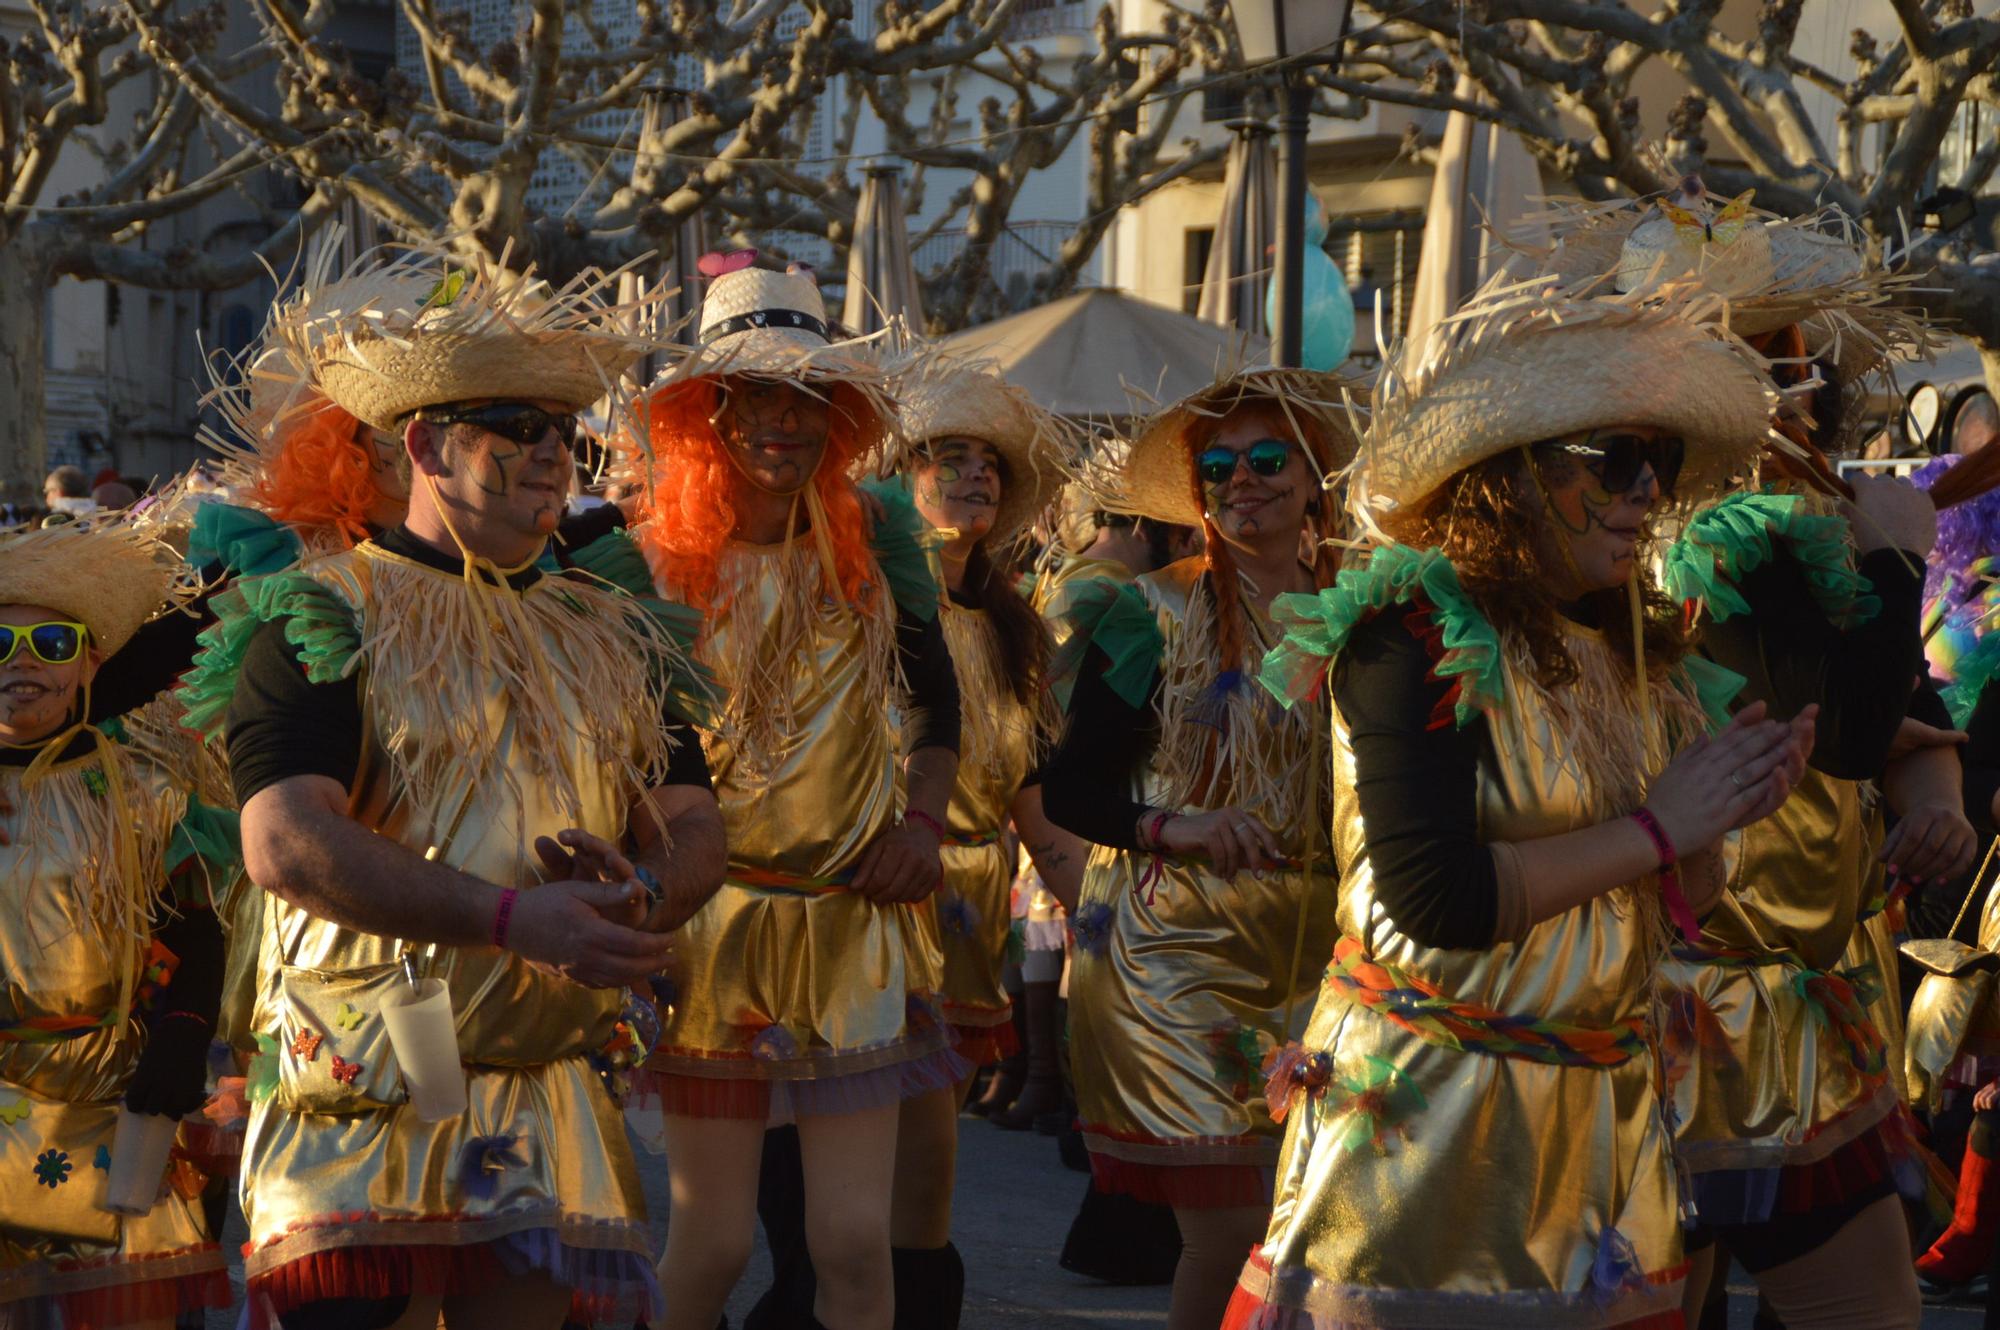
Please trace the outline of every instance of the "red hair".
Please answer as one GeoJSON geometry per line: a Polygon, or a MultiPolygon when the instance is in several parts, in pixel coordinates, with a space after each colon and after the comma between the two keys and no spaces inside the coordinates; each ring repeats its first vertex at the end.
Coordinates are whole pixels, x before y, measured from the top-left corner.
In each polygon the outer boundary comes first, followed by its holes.
{"type": "MultiPolygon", "coordinates": [[[[711,376],[672,385],[652,394],[645,407],[653,453],[653,474],[639,501],[638,539],[668,568],[678,598],[703,611],[717,607],[722,553],[738,519],[732,499],[741,473],[727,454],[713,422],[723,403],[721,383],[711,376]]],[[[864,424],[874,412],[858,390],[841,383],[826,389],[830,408],[827,447],[810,482],[825,514],[841,595],[854,610],[868,610],[880,593],[880,577],[870,543],[869,523],[849,472],[866,447],[864,424]]]]}
{"type": "Polygon", "coordinates": [[[326,529],[337,534],[351,546],[370,535],[369,512],[380,496],[373,472],[372,446],[361,439],[362,422],[328,401],[301,411],[301,421],[284,440],[276,456],[250,494],[254,502],[273,517],[290,526],[326,529]]]}

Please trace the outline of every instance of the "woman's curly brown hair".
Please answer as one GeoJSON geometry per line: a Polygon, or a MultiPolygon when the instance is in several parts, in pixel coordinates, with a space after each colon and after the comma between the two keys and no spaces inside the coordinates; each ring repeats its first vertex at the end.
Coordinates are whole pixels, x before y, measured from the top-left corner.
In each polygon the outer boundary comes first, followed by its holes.
{"type": "MultiPolygon", "coordinates": [[[[1565,554],[1549,518],[1542,485],[1529,472],[1529,450],[1517,447],[1460,471],[1392,534],[1418,548],[1439,548],[1450,560],[1466,593],[1499,633],[1518,637],[1528,652],[1536,682],[1549,690],[1576,680],[1578,673],[1557,624],[1566,611],[1553,590],[1565,554]]],[[[1634,576],[1639,577],[1645,620],[1644,638],[1649,675],[1655,678],[1690,652],[1691,643],[1680,611],[1656,585],[1645,558],[1635,560],[1634,576]]],[[[1627,590],[1621,587],[1587,593],[1568,615],[1601,626],[1613,655],[1629,669],[1633,653],[1627,590]]],[[[1651,535],[1650,523],[1639,542],[1642,555],[1651,535]]]]}

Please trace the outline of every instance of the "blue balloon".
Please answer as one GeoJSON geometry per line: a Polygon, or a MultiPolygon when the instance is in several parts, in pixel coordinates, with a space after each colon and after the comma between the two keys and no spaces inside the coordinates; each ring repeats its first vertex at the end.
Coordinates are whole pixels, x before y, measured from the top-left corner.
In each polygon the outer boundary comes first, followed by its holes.
{"type": "MultiPolygon", "coordinates": [[[[1355,335],[1354,301],[1341,272],[1323,247],[1329,229],[1325,211],[1317,195],[1307,192],[1304,258],[1302,276],[1301,361],[1306,369],[1331,372],[1347,359],[1355,335]]],[[[1267,285],[1266,314],[1267,326],[1275,332],[1279,324],[1279,292],[1275,279],[1267,285]]]]}

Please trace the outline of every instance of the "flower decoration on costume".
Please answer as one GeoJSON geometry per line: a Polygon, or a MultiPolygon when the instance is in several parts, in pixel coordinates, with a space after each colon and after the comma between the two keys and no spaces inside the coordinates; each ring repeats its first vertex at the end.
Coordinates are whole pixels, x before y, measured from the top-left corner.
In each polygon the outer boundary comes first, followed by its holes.
{"type": "Polygon", "coordinates": [[[780,1024],[773,1023],[765,1026],[754,1035],[750,1042],[751,1057],[761,1061],[785,1061],[795,1058],[799,1052],[798,1044],[794,1036],[780,1024]]]}
{"type": "Polygon", "coordinates": [[[1102,955],[1108,945],[1113,912],[1109,903],[1094,901],[1082,905],[1071,920],[1071,932],[1077,948],[1087,955],[1097,957],[1102,955]]]}
{"type": "Polygon", "coordinates": [[[291,1045],[291,1051],[294,1056],[308,1063],[316,1061],[317,1054],[323,1042],[323,1036],[307,1029],[301,1028],[295,1035],[291,1045]]]}
{"type": "Polygon", "coordinates": [[[24,1097],[5,1104],[0,1104],[0,1124],[12,1126],[22,1121],[29,1115],[31,1105],[29,1100],[24,1097]]]}
{"type": "Polygon", "coordinates": [[[1668,986],[1663,991],[1664,1017],[1661,1042],[1665,1076],[1669,1089],[1678,1084],[1702,1059],[1717,1060],[1719,1065],[1733,1066],[1737,1060],[1727,1032],[1713,1008],[1694,987],[1668,986]]]}
{"type": "Polygon", "coordinates": [[[974,937],[980,921],[980,913],[971,900],[962,894],[952,891],[940,901],[938,907],[938,916],[941,928],[946,935],[964,938],[974,937]]]}
{"type": "Polygon", "coordinates": [[[1221,1086],[1240,1102],[1249,1098],[1257,1069],[1262,1066],[1276,1043],[1269,1033],[1257,1027],[1244,1025],[1239,1019],[1231,1018],[1212,1026],[1206,1038],[1211,1052],[1212,1068],[1221,1086]]]}
{"type": "Polygon", "coordinates": [[[166,1174],[166,1184],[181,1200],[192,1201],[201,1196],[207,1187],[208,1175],[191,1159],[177,1153],[171,1157],[166,1174]]]}
{"type": "Polygon", "coordinates": [[[333,1053],[330,1073],[335,1081],[342,1084],[352,1086],[358,1075],[363,1069],[363,1064],[359,1062],[350,1062],[333,1053]]]}
{"type": "Polygon", "coordinates": [[[248,1115],[248,1080],[240,1075],[218,1077],[215,1090],[201,1110],[205,1119],[217,1128],[227,1130],[246,1120],[248,1115]]]}
{"type": "Polygon", "coordinates": [[[464,1145],[459,1162],[459,1181],[465,1194],[476,1199],[491,1199],[497,1192],[500,1175],[508,1170],[526,1168],[529,1160],[521,1146],[521,1138],[513,1135],[474,1136],[464,1145]]]}
{"type": "Polygon", "coordinates": [[[111,1164],[111,1152],[109,1146],[100,1143],[95,1150],[92,1163],[94,1168],[100,1171],[108,1172],[111,1164]]]}
{"type": "Polygon", "coordinates": [[[1264,1063],[1266,1101],[1270,1119],[1281,1125],[1289,1114],[1294,1089],[1303,1088],[1311,1099],[1324,1094],[1332,1078],[1332,1058],[1323,1050],[1309,1053],[1295,1040],[1277,1049],[1264,1063]]]}
{"type": "Polygon", "coordinates": [[[358,1029],[367,1017],[347,1002],[342,1001],[336,1011],[334,1022],[345,1030],[352,1031],[358,1029]]]}
{"type": "Polygon", "coordinates": [[[101,769],[93,768],[83,773],[83,782],[86,788],[93,796],[101,799],[106,797],[108,793],[108,781],[101,769]]]}
{"type": "Polygon", "coordinates": [[[1648,1283],[1632,1242],[1614,1227],[1607,1226],[1600,1231],[1590,1275],[1591,1298],[1602,1308],[1608,1307],[1628,1294],[1644,1290],[1648,1283]]]}
{"type": "Polygon", "coordinates": [[[1420,1088],[1393,1065],[1379,1058],[1368,1055],[1358,1078],[1337,1078],[1328,1096],[1334,1106],[1330,1114],[1341,1148],[1357,1151],[1364,1143],[1383,1155],[1388,1152],[1390,1134],[1407,1140],[1408,1132],[1403,1120],[1428,1106],[1420,1088]]]}
{"type": "Polygon", "coordinates": [[[266,1032],[258,1032],[254,1035],[258,1051],[250,1059],[246,1079],[246,1097],[253,1102],[268,1099],[276,1090],[279,1079],[279,1067],[280,1047],[276,1038],[266,1032]]]}
{"type": "Polygon", "coordinates": [[[38,1156],[34,1165],[34,1172],[39,1183],[53,1190],[67,1182],[73,1168],[67,1152],[49,1148],[38,1156]]]}

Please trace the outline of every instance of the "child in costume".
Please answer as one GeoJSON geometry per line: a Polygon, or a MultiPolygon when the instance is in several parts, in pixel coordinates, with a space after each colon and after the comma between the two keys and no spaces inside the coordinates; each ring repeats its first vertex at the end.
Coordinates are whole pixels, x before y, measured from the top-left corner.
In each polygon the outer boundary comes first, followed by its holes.
{"type": "Polygon", "coordinates": [[[890,1216],[900,1101],[957,1085],[969,1073],[938,1005],[942,961],[922,904],[937,889],[957,762],[960,708],[918,516],[899,495],[865,504],[850,469],[887,446],[894,421],[889,370],[862,346],[830,342],[820,293],[808,273],[766,271],[744,254],[708,257],[699,347],[645,393],[638,422],[651,448],[635,532],[662,591],[708,613],[697,653],[729,697],[704,739],[729,838],[726,883],[681,929],[668,989],[671,1010],[645,1079],[659,1099],[676,1207],[660,1266],[669,1330],[712,1330],[751,1252],[764,1129],[772,1117],[796,1119],[804,1171],[807,1244],[817,1276],[816,1315],[831,1326],[889,1326],[893,1311],[890,1216]]]}
{"type": "Polygon", "coordinates": [[[662,920],[697,903],[720,877],[721,829],[686,714],[697,680],[679,641],[690,617],[653,596],[635,549],[585,572],[552,571],[541,564],[574,476],[575,413],[606,395],[648,345],[598,300],[604,277],[588,272],[557,292],[529,276],[416,248],[369,257],[369,296],[286,323],[287,348],[332,404],[375,430],[402,437],[414,481],[408,517],[394,529],[274,575],[242,579],[215,602],[219,621],[184,691],[192,724],[224,723],[251,877],[270,894],[264,914],[242,1207],[250,1229],[244,1265],[252,1326],[492,1326],[550,1329],[566,1321],[622,1323],[658,1311],[639,1184],[614,1097],[619,1067],[643,1056],[644,1010],[618,991],[658,971],[670,949],[662,920]],[[431,1123],[414,1107],[383,1011],[415,978],[439,979],[450,1000],[467,1108],[431,1123]]]}
{"type": "Polygon", "coordinates": [[[1645,574],[1650,527],[1666,499],[1709,496],[1755,455],[1776,401],[1772,387],[1709,329],[1670,308],[1571,300],[1499,278],[1428,342],[1386,363],[1349,491],[1351,512],[1383,545],[1317,597],[1290,597],[1277,612],[1292,627],[1262,676],[1281,697],[1332,708],[1339,935],[1302,1045],[1273,1060],[1267,1096],[1287,1127],[1270,1230],[1245,1267],[1225,1327],[1533,1324],[1550,1328],[1679,1327],[1684,1258],[1651,1029],[1655,974],[1674,920],[1685,929],[1722,891],[1721,837],[1782,805],[1809,740],[1809,725],[1776,726],[1753,709],[1709,739],[1739,681],[1692,656],[1678,616],[1645,574]]]}
{"type": "Polygon", "coordinates": [[[203,807],[160,765],[83,724],[93,676],[166,601],[177,560],[168,549],[131,527],[87,520],[50,529],[0,533],[0,808],[0,1131],[0,1324],[168,1329],[182,1313],[229,1305],[224,1259],[198,1203],[202,1180],[179,1152],[148,1213],[122,1216],[102,1209],[119,1110],[181,1118],[201,1106],[223,971],[222,935],[193,862],[195,846],[209,840],[203,807]]]}
{"type": "Polygon", "coordinates": [[[1280,592],[1313,590],[1328,574],[1320,541],[1331,520],[1322,482],[1350,459],[1354,442],[1337,380],[1297,370],[1236,373],[1156,414],[1139,427],[1106,505],[1205,531],[1206,553],[1076,600],[1071,655],[1081,655],[1062,739],[1043,785],[1049,817],[1094,843],[1074,915],[1070,1010],[1079,1116],[1098,1188],[1173,1206],[1183,1239],[1168,1324],[1180,1330],[1217,1323],[1244,1248],[1264,1230],[1277,1142],[1258,1071],[1268,1053],[1300,1032],[1316,960],[1332,946],[1332,882],[1325,815],[1329,749],[1323,715],[1283,711],[1254,687],[1254,667],[1276,637],[1266,606],[1280,592]]]}

